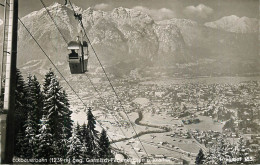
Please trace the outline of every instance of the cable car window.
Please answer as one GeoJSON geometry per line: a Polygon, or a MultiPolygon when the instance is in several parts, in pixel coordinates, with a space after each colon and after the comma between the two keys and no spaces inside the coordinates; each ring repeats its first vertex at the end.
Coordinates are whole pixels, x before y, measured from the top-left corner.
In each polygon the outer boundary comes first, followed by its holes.
{"type": "Polygon", "coordinates": [[[70,54],[69,55],[70,60],[72,58],[78,58],[78,53],[74,50],[72,49],[70,54]]]}

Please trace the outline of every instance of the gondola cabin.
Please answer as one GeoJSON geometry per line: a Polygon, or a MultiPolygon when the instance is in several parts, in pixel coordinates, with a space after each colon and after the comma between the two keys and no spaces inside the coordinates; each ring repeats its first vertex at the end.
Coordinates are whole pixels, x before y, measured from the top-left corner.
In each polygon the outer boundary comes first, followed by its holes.
{"type": "Polygon", "coordinates": [[[70,50],[70,52],[68,55],[68,60],[71,73],[72,74],[81,74],[86,72],[87,71],[88,59],[88,45],[86,41],[84,41],[83,40],[82,45],[80,41],[70,41],[68,45],[68,50],[70,50]],[[85,51],[86,53],[86,54],[84,53],[85,51]]]}

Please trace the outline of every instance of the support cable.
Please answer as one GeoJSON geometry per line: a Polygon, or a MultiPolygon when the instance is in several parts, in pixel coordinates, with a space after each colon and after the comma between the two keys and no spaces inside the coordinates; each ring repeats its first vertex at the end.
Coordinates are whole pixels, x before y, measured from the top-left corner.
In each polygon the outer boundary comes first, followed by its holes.
{"type": "MultiPolygon", "coordinates": [[[[99,91],[97,89],[92,81],[88,75],[86,73],[87,78],[96,92],[103,103],[107,109],[111,111],[111,107],[110,109],[106,103],[105,103],[104,99],[101,95],[99,91]]],[[[51,15],[50,14],[47,8],[46,7],[46,6],[42,0],[40,0],[47,12],[52,19],[52,20],[57,28],[58,29],[59,29],[56,22],[55,21],[51,15]]],[[[61,31],[59,30],[59,32],[63,38],[66,43],[68,43],[61,31]]],[[[112,116],[115,122],[120,123],[116,118],[115,116],[110,113],[112,116]]],[[[140,157],[136,151],[135,152],[134,148],[130,142],[132,148],[133,148],[134,151],[138,158],[140,158],[140,157]]],[[[125,133],[124,132],[121,127],[119,127],[124,136],[127,137],[125,133]]]]}
{"type": "MultiPolygon", "coordinates": [[[[83,20],[79,19],[77,20],[80,22],[80,26],[81,25],[85,35],[95,55],[105,75],[112,89],[116,96],[118,101],[126,116],[136,135],[137,135],[137,132],[132,123],[131,122],[131,121],[123,106],[118,94],[117,93],[115,90],[114,86],[113,86],[111,81],[106,72],[94,48],[90,41],[89,37],[88,37],[82,21],[83,20]]],[[[146,150],[139,137],[137,136],[137,138],[139,141],[147,156],[149,156],[146,150]]],[[[69,2],[71,6],[75,16],[76,16],[76,13],[74,8],[70,0],[69,1],[69,2]]]]}
{"type": "Polygon", "coordinates": [[[40,0],[42,4],[46,10],[48,15],[49,15],[56,27],[59,32],[66,43],[68,43],[68,42],[65,37],[61,32],[61,31],[57,24],[54,20],[54,19],[51,15],[49,11],[48,9],[47,11],[47,8],[44,2],[42,1],[44,0],[40,0]]]}
{"type": "MultiPolygon", "coordinates": [[[[43,49],[36,39],[35,38],[31,33],[27,27],[25,25],[19,17],[18,19],[23,26],[29,34],[33,39],[38,46],[48,59],[58,72],[65,81],[67,84],[75,94],[85,107],[87,107],[87,106],[76,92],[70,84],[59,70],[54,63],[43,49]]],[[[97,121],[100,126],[100,127],[104,129],[101,124],[97,121]]],[[[116,146],[118,150],[120,150],[118,146],[115,143],[115,147],[116,146]]],[[[107,134],[109,138],[113,141],[113,139],[107,134]]]]}

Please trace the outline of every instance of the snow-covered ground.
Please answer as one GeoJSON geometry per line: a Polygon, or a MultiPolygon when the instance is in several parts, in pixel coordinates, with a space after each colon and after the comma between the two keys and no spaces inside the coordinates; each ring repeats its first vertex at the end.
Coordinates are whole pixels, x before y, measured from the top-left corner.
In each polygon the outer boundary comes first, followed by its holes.
{"type": "Polygon", "coordinates": [[[133,100],[133,102],[139,104],[143,107],[148,105],[150,102],[150,100],[146,98],[137,98],[133,100]]]}
{"type": "Polygon", "coordinates": [[[180,124],[182,123],[178,120],[174,120],[174,118],[169,115],[166,115],[166,112],[165,112],[158,114],[153,114],[149,112],[144,112],[143,115],[142,123],[154,125],[164,126],[167,125],[171,126],[175,124],[180,124]]]}
{"type": "Polygon", "coordinates": [[[215,122],[214,121],[212,118],[205,116],[198,116],[199,120],[200,118],[200,123],[187,125],[185,127],[192,130],[196,130],[197,129],[201,131],[206,131],[210,130],[215,131],[222,132],[222,129],[225,123],[215,122]]]}
{"type": "MultiPolygon", "coordinates": [[[[187,160],[193,161],[194,157],[193,156],[197,154],[200,148],[200,146],[191,138],[187,139],[180,137],[174,137],[168,136],[175,133],[180,129],[176,126],[182,124],[181,119],[176,118],[172,117],[165,112],[159,112],[155,114],[149,112],[143,111],[143,118],[139,123],[155,126],[162,126],[170,128],[172,130],[170,132],[158,133],[150,133],[143,135],[139,137],[143,143],[143,145],[149,155],[154,154],[163,154],[167,156],[171,156],[177,158],[184,158],[187,160]],[[190,158],[187,154],[191,154],[190,158]],[[167,143],[162,145],[161,143],[167,143]]],[[[133,137],[136,133],[154,131],[162,131],[162,128],[156,128],[148,126],[144,126],[135,124],[135,120],[139,117],[137,112],[129,113],[127,118],[124,112],[106,112],[99,110],[94,110],[93,113],[97,120],[98,121],[96,127],[99,132],[102,128],[106,129],[110,139],[117,140],[125,138],[129,138],[133,137]],[[128,116],[130,120],[135,129],[135,132],[132,127],[125,124],[129,124],[128,116]]],[[[146,154],[139,140],[137,139],[131,139],[118,142],[112,144],[113,147],[122,149],[126,153],[131,157],[138,158],[135,151],[140,155],[146,156],[146,154]]],[[[194,130],[199,129],[197,130],[205,131],[210,129],[214,131],[222,131],[223,123],[214,122],[212,118],[203,116],[198,116],[201,122],[197,124],[184,125],[182,128],[182,131],[194,130]]],[[[83,124],[84,122],[87,123],[87,115],[84,108],[79,105],[74,104],[72,118],[75,123],[83,124]]],[[[149,99],[140,97],[133,100],[136,103],[145,108],[145,106],[149,105],[150,101],[149,99]]]]}

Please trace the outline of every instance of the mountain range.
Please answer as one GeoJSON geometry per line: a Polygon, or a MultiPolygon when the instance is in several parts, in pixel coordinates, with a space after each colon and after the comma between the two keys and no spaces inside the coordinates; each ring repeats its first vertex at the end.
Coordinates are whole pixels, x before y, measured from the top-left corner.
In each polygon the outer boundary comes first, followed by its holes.
{"type": "Polygon", "coordinates": [[[242,17],[241,18],[235,15],[230,15],[232,16],[226,16],[216,21],[212,22],[205,23],[205,26],[218,29],[224,30],[229,32],[240,33],[254,33],[258,32],[258,19],[254,18],[242,17]]]}
{"type": "MultiPolygon", "coordinates": [[[[259,72],[259,60],[258,49],[257,26],[254,19],[244,17],[240,18],[234,16],[224,17],[217,21],[201,24],[191,20],[174,18],[169,20],[155,21],[148,14],[136,9],[131,9],[120,7],[108,12],[97,10],[90,8],[84,10],[79,7],[74,6],[77,12],[82,14],[84,27],[95,50],[104,65],[113,71],[128,68],[129,73],[132,69],[150,67],[174,67],[178,64],[184,64],[188,70],[196,71],[202,73],[209,70],[213,73],[244,73],[259,72]],[[127,65],[131,67],[125,67],[127,65]]],[[[44,8],[31,13],[22,18],[23,22],[53,61],[68,70],[67,56],[68,52],[67,45],[63,40],[57,29],[44,8]]],[[[55,3],[47,8],[51,14],[67,41],[75,40],[79,33],[80,26],[74,17],[74,14],[70,6],[55,3]]],[[[31,60],[47,59],[23,27],[20,24],[19,29],[18,52],[18,64],[27,68],[32,68],[25,65],[38,66],[31,60]]],[[[92,51],[90,49],[90,64],[92,67],[99,66],[92,51]]],[[[49,67],[49,62],[44,62],[36,69],[41,69],[49,67]]],[[[182,71],[183,75],[186,72],[182,71]]]]}

